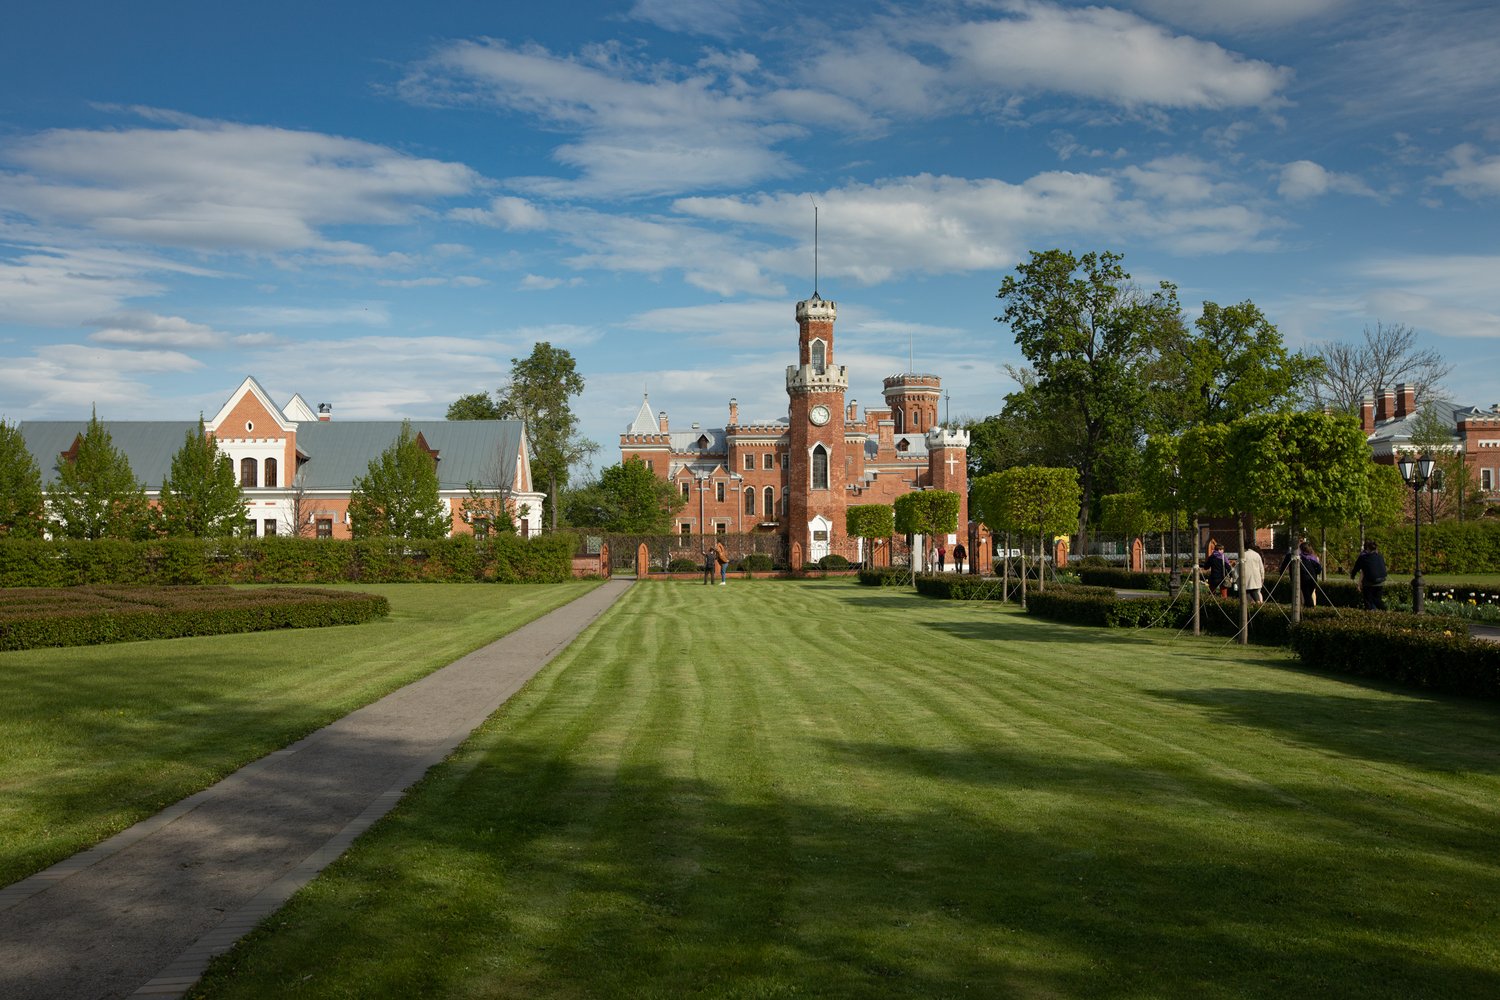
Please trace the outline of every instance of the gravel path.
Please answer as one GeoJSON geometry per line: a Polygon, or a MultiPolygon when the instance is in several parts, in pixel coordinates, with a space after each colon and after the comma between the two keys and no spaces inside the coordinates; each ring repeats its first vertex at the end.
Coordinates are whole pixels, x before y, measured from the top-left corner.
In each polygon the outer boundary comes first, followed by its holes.
{"type": "Polygon", "coordinates": [[[265,758],[85,852],[0,891],[0,996],[8,1000],[83,1000],[129,996],[176,997],[185,994],[214,956],[224,951],[346,849],[355,837],[391,808],[411,786],[623,594],[630,581],[610,581],[569,604],[265,758]]]}

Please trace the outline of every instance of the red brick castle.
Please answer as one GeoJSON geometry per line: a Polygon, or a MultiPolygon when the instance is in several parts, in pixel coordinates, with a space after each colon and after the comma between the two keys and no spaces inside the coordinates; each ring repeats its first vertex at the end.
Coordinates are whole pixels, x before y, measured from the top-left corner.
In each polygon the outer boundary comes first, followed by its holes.
{"type": "Polygon", "coordinates": [[[847,368],[835,362],[834,333],[837,305],[815,295],[796,304],[797,363],[786,368],[787,418],[765,423],[740,423],[737,399],[729,400],[728,423],[722,428],[704,428],[695,422],[688,431],[671,431],[665,410],[654,416],[648,398],[620,440],[621,461],[639,457],[660,476],[676,485],[688,502],[677,517],[676,530],[685,541],[700,535],[763,532],[783,535],[790,553],[810,562],[833,552],[854,560],[864,557],[859,542],[845,535],[845,510],[853,504],[887,504],[915,489],[944,489],[960,494],[959,532],[967,525],[966,431],[944,427],[938,420],[941,379],[930,374],[902,373],[883,380],[885,407],[859,412],[857,400],[846,400],[849,385],[847,368]]]}

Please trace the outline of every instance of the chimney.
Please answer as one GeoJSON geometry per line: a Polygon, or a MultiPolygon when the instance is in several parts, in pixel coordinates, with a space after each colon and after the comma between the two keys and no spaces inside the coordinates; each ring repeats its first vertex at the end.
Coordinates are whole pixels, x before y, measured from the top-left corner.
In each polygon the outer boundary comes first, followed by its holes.
{"type": "Polygon", "coordinates": [[[857,400],[850,400],[847,407],[846,418],[846,423],[851,426],[857,425],[858,420],[857,418],[858,408],[857,400]]]}
{"type": "Polygon", "coordinates": [[[658,421],[659,425],[659,433],[665,434],[669,432],[668,413],[664,410],[659,413],[658,421]]]}
{"type": "Polygon", "coordinates": [[[1360,418],[1362,431],[1367,434],[1372,433],[1375,428],[1375,401],[1367,398],[1362,400],[1360,404],[1360,418]]]}
{"type": "Polygon", "coordinates": [[[738,425],[738,406],[737,399],[731,398],[729,401],[729,425],[738,425]]]}
{"type": "Polygon", "coordinates": [[[1395,406],[1395,389],[1380,389],[1378,392],[1375,418],[1377,422],[1385,421],[1393,418],[1395,406]]]}
{"type": "Polygon", "coordinates": [[[331,421],[332,407],[330,403],[318,403],[318,420],[321,422],[327,422],[331,421]]]}
{"type": "Polygon", "coordinates": [[[1416,410],[1415,401],[1415,386],[1408,384],[1398,384],[1396,388],[1397,398],[1395,416],[1399,418],[1414,414],[1416,410]]]}

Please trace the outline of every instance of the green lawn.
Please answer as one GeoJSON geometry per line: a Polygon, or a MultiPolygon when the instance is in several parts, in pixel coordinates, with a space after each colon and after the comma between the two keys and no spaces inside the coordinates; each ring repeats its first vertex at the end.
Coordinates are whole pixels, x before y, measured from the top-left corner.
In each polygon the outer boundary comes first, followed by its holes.
{"type": "MultiPolygon", "coordinates": [[[[1495,587],[1500,588],[1500,573],[1475,573],[1469,574],[1423,573],[1424,582],[1430,585],[1448,585],[1464,583],[1480,583],[1495,587]]],[[[1411,579],[1409,573],[1401,576],[1399,580],[1394,575],[1390,578],[1392,583],[1398,583],[1409,588],[1411,579]]]]}
{"type": "Polygon", "coordinates": [[[1500,713],[1494,706],[1419,696],[1305,673],[1278,652],[1161,634],[1092,631],[1041,622],[994,606],[930,601],[897,591],[828,581],[705,586],[639,584],[340,861],[210,971],[198,997],[1454,997],[1500,996],[1500,713]]]}
{"type": "Polygon", "coordinates": [[[0,880],[4,885],[91,845],[264,755],[520,626],[588,590],[593,583],[542,586],[400,584],[350,588],[387,595],[393,609],[390,617],[362,625],[0,653],[0,880]]]}

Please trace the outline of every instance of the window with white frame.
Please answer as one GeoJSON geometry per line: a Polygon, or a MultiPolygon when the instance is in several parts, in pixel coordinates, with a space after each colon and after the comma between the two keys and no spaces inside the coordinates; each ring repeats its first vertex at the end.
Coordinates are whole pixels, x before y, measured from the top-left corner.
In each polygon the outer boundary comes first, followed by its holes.
{"type": "Polygon", "coordinates": [[[267,487],[276,487],[278,484],[278,464],[276,458],[267,458],[264,463],[264,485],[267,487]]]}
{"type": "Polygon", "coordinates": [[[689,499],[691,491],[691,484],[687,481],[681,481],[679,485],[681,496],[689,499]]]}
{"type": "Polygon", "coordinates": [[[1494,491],[1494,484],[1495,470],[1488,468],[1482,468],[1480,471],[1480,485],[1482,490],[1489,491],[1494,491]]]}
{"type": "Polygon", "coordinates": [[[826,344],[821,340],[814,340],[811,346],[811,366],[814,373],[819,374],[824,374],[826,370],[826,357],[827,351],[826,344]]]}
{"type": "Polygon", "coordinates": [[[763,453],[763,469],[768,471],[773,470],[775,466],[773,453],[763,453]]]}
{"type": "Polygon", "coordinates": [[[240,486],[244,488],[257,486],[257,463],[255,459],[247,457],[240,461],[240,486]]]}
{"type": "Polygon", "coordinates": [[[747,487],[744,491],[744,514],[753,516],[756,512],[756,495],[757,491],[752,487],[747,487]]]}

